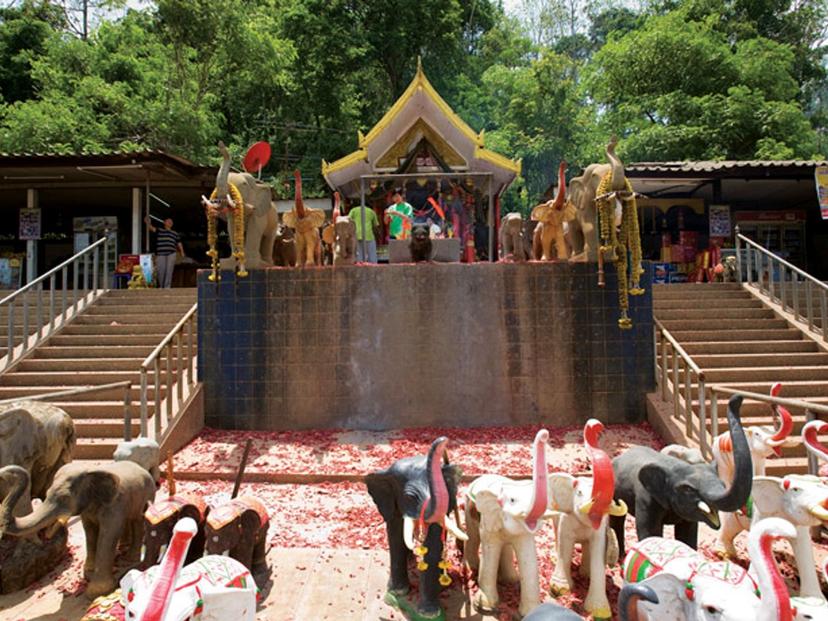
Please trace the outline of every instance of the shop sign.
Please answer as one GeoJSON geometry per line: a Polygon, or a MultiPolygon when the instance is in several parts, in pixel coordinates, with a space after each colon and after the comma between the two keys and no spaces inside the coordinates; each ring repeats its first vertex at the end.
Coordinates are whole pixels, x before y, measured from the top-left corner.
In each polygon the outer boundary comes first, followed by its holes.
{"type": "Polygon", "coordinates": [[[41,238],[41,210],[38,208],[22,208],[19,212],[19,240],[37,240],[41,238]]]}
{"type": "Polygon", "coordinates": [[[815,176],[816,186],[821,214],[823,220],[828,220],[828,167],[823,166],[815,168],[815,176]]]}
{"type": "Polygon", "coordinates": [[[83,216],[83,217],[73,217],[73,231],[77,233],[92,232],[101,232],[105,230],[114,231],[118,229],[118,220],[116,216],[83,216]]]}
{"type": "Polygon", "coordinates": [[[709,237],[730,237],[732,233],[731,230],[731,222],[730,207],[727,205],[709,205],[709,237]]]}

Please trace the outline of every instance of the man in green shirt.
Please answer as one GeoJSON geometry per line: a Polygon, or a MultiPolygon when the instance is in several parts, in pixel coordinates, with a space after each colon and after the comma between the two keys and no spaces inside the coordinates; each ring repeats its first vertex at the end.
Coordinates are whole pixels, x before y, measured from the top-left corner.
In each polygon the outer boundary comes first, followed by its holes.
{"type": "Polygon", "coordinates": [[[396,188],[392,197],[393,202],[385,211],[384,221],[389,228],[389,237],[396,239],[408,239],[413,216],[413,207],[408,203],[403,200],[401,188],[396,188]]]}
{"type": "Polygon", "coordinates": [[[351,209],[348,215],[349,219],[355,223],[356,230],[357,248],[356,256],[358,262],[377,263],[377,251],[375,234],[374,232],[379,226],[377,215],[373,209],[363,206],[359,206],[351,209]],[[362,229],[363,225],[363,217],[366,230],[364,234],[362,229]],[[365,255],[363,255],[363,247],[365,250],[365,255]]]}

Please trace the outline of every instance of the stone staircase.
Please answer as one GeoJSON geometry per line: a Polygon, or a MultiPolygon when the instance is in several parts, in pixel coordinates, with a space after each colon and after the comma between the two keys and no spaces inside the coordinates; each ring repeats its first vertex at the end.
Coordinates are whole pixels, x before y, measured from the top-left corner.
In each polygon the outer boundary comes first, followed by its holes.
{"type": "MultiPolygon", "coordinates": [[[[13,343],[14,347],[22,343],[24,334],[24,323],[23,310],[24,300],[27,299],[32,313],[36,312],[35,300],[36,300],[34,292],[23,293],[16,299],[13,320],[13,343]]],[[[7,355],[8,349],[8,308],[4,306],[0,308],[0,360],[7,355]]],[[[36,323],[36,319],[30,319],[29,328],[30,334],[36,331],[37,327],[36,323]]],[[[14,290],[0,290],[0,300],[15,292],[14,290]]],[[[44,307],[43,312],[44,321],[48,321],[49,316],[48,309],[44,307]]]]}
{"type": "MultiPolygon", "coordinates": [[[[782,397],[801,398],[821,404],[828,404],[828,353],[818,344],[737,283],[675,284],[654,287],[654,315],[673,336],[704,373],[707,386],[715,384],[729,388],[767,394],[774,382],[783,382],[782,397]]],[[[800,442],[797,447],[783,450],[783,458],[768,460],[768,475],[808,471],[805,452],[800,442]]],[[[771,409],[766,403],[746,399],[741,410],[743,425],[773,424],[771,409]]],[[[720,395],[718,400],[719,432],[728,428],[725,416],[728,395],[720,395]]],[[[791,410],[794,417],[794,436],[798,438],[805,420],[804,411],[791,410]]],[[[698,387],[693,384],[693,409],[698,413],[698,387]]]]}
{"type": "MultiPolygon", "coordinates": [[[[132,417],[133,435],[138,435],[140,419],[140,365],[197,300],[197,292],[193,289],[112,290],[105,293],[63,329],[38,348],[10,371],[0,376],[0,399],[55,392],[83,386],[93,386],[128,380],[132,382],[130,411],[132,417]]],[[[76,459],[108,459],[123,436],[124,422],[124,388],[108,390],[59,398],[50,401],[68,412],[74,419],[77,438],[76,459]]],[[[153,374],[150,374],[150,399],[154,398],[153,374]]],[[[5,325],[0,323],[0,341],[5,333],[5,325]]],[[[166,389],[162,384],[159,388],[163,397],[166,389]]],[[[150,402],[150,417],[153,406],[150,402]]]]}

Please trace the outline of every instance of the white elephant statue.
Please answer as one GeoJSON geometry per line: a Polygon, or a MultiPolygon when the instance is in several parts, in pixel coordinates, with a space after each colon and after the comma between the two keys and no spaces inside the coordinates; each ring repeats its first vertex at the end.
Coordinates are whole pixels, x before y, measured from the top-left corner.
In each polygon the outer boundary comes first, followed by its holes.
{"type": "Polygon", "coordinates": [[[149,472],[157,486],[160,482],[160,471],[159,467],[160,459],[160,449],[158,444],[155,440],[144,437],[139,437],[132,440],[119,442],[113,454],[113,461],[131,461],[139,465],[149,472]]]}
{"type": "Polygon", "coordinates": [[[553,520],[556,534],[555,547],[557,559],[550,586],[555,595],[572,591],[571,561],[574,545],[579,542],[582,547],[581,574],[590,576],[590,585],[583,607],[596,619],[611,619],[610,605],[606,594],[605,565],[614,565],[618,560],[618,547],[614,531],[608,528],[608,515],[621,516],[626,515],[627,509],[623,502],[616,503],[613,499],[614,491],[614,475],[611,461],[607,453],[598,447],[598,440],[605,426],[597,419],[589,419],[584,428],[584,441],[591,458],[593,475],[578,477],[565,473],[553,473],[549,477],[551,511],[559,512],[553,520]]]}
{"type": "MultiPolygon", "coordinates": [[[[822,598],[796,596],[791,598],[791,603],[796,611],[796,621],[828,621],[828,601],[822,598]]],[[[823,579],[828,583],[828,558],[823,560],[822,568],[823,579]]]]}
{"type": "Polygon", "coordinates": [[[540,604],[537,550],[534,538],[547,516],[548,492],[546,450],[549,432],[542,428],[536,435],[533,445],[533,479],[516,481],[497,475],[483,475],[472,482],[466,495],[465,512],[468,539],[465,555],[470,569],[478,571],[479,592],[474,604],[480,611],[491,612],[497,607],[499,600],[497,585],[498,574],[505,581],[517,581],[513,565],[513,555],[517,556],[521,588],[519,612],[525,616],[540,604]],[[482,542],[482,554],[477,555],[482,542]]]}
{"type": "MultiPolygon", "coordinates": [[[[789,437],[793,427],[793,420],[789,411],[783,407],[773,407],[780,420],[778,428],[767,426],[752,426],[744,428],[751,454],[754,476],[764,476],[766,471],[766,460],[774,455],[781,456],[781,448],[795,446],[797,441],[789,437]]],[[[730,485],[734,479],[735,465],[733,457],[732,443],[729,432],[725,432],[713,439],[712,446],[714,460],[720,478],[730,485]]],[[[732,537],[743,529],[736,513],[722,512],[720,516],[722,525],[717,538],[717,552],[725,558],[737,556],[732,537]]],[[[771,396],[777,396],[781,389],[781,384],[777,383],[771,387],[771,396]]]]}
{"type": "MultiPolygon", "coordinates": [[[[229,184],[234,185],[240,193],[244,203],[244,266],[249,269],[272,266],[273,248],[278,226],[278,215],[275,204],[272,200],[271,186],[258,180],[252,174],[230,172],[230,153],[221,141],[218,145],[222,155],[222,162],[216,180],[216,196],[214,201],[226,201],[229,194],[229,184]]],[[[235,227],[233,209],[219,209],[218,213],[223,216],[225,212],[233,252],[236,253],[239,249],[235,247],[233,231],[235,227]]]]}
{"type": "Polygon", "coordinates": [[[775,539],[784,538],[791,539],[797,535],[791,523],[778,518],[769,518],[757,523],[749,535],[748,548],[754,564],[756,580],[741,567],[729,561],[711,562],[682,542],[656,537],[647,538],[630,549],[624,562],[623,575],[626,582],[649,586],[657,595],[658,603],[639,601],[639,619],[654,621],[793,621],[791,601],[772,555],[771,546],[775,539]]]}
{"type": "MultiPolygon", "coordinates": [[[[805,424],[802,431],[803,443],[808,453],[816,458],[818,464],[822,461],[828,462],[828,449],[823,444],[819,442],[818,437],[820,435],[828,434],[828,422],[820,420],[813,420],[805,424]]],[[[818,471],[820,466],[817,466],[818,471]]]]}
{"type": "Polygon", "coordinates": [[[258,589],[248,569],[238,561],[226,556],[208,555],[182,568],[191,541],[198,531],[195,521],[190,518],[184,518],[175,525],[171,542],[160,565],[156,565],[143,572],[133,569],[121,579],[121,603],[125,610],[125,618],[129,620],[139,619],[143,621],[184,621],[195,619],[202,621],[255,621],[258,589]]]}

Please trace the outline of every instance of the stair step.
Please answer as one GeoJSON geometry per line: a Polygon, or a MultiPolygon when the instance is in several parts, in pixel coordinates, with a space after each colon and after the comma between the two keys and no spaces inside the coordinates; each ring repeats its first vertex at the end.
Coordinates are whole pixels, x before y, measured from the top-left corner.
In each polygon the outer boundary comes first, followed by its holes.
{"type": "MultiPolygon", "coordinates": [[[[740,417],[743,425],[769,425],[774,424],[774,418],[771,413],[770,403],[755,400],[744,399],[740,413],[740,417]]],[[[720,396],[717,400],[720,425],[727,424],[726,413],[729,399],[720,396]]],[[[803,410],[799,408],[788,408],[791,412],[795,431],[805,422],[805,415],[803,410]]],[[[817,404],[828,405],[828,396],[818,396],[814,397],[808,397],[807,401],[817,404]]],[[[693,404],[694,411],[698,413],[698,401],[694,399],[693,404]]],[[[710,412],[708,402],[708,417],[710,412]]]]}
{"type": "Polygon", "coordinates": [[[727,331],[744,329],[759,330],[765,330],[784,329],[788,327],[788,323],[784,319],[768,318],[747,319],[719,318],[715,313],[711,313],[709,319],[673,319],[660,321],[669,332],[680,331],[727,331]]]}
{"type": "Polygon", "coordinates": [[[682,343],[682,346],[688,354],[694,357],[707,354],[750,354],[773,353],[814,352],[820,351],[816,343],[808,339],[799,340],[783,340],[775,341],[769,340],[747,341],[707,341],[682,343]]]}
{"type": "MultiPolygon", "coordinates": [[[[33,359],[43,359],[66,360],[82,358],[98,358],[123,359],[136,358],[142,360],[153,351],[156,340],[153,338],[153,344],[143,345],[123,345],[118,342],[108,345],[94,345],[54,346],[50,344],[37,348],[33,354],[33,359]]],[[[87,339],[94,343],[97,339],[87,339]]]]}
{"type": "MultiPolygon", "coordinates": [[[[762,303],[751,296],[746,297],[740,296],[729,296],[722,299],[718,308],[734,309],[739,308],[763,308],[762,303]]],[[[653,303],[654,312],[659,312],[665,310],[678,310],[692,308],[687,299],[671,298],[654,298],[653,303]]]]}
{"type": "Polygon", "coordinates": [[[116,438],[78,438],[76,446],[73,452],[73,460],[87,460],[92,459],[107,460],[111,460],[114,452],[122,438],[118,437],[116,438]]]}
{"type": "MultiPolygon", "coordinates": [[[[75,385],[45,386],[6,386],[0,385],[0,399],[25,399],[38,394],[46,394],[78,388],[81,386],[75,385]]],[[[125,395],[125,389],[120,387],[59,397],[53,402],[83,402],[94,398],[107,401],[118,400],[122,403],[125,395]]],[[[140,385],[134,384],[130,390],[130,399],[135,404],[140,398],[140,385]]],[[[154,401],[154,385],[150,384],[148,388],[148,397],[154,401]]],[[[160,394],[162,398],[166,395],[166,387],[162,384],[160,394]]]]}
{"type": "Polygon", "coordinates": [[[72,325],[92,325],[96,326],[101,325],[105,326],[114,325],[135,325],[152,324],[165,325],[169,326],[168,330],[176,324],[183,314],[179,313],[168,313],[147,309],[144,313],[124,315],[108,314],[91,315],[84,313],[78,316],[72,323],[72,325]]]}
{"type": "Polygon", "coordinates": [[[13,372],[78,372],[99,371],[122,372],[128,373],[139,371],[144,358],[128,358],[124,357],[110,358],[88,358],[25,358],[13,372]]]}
{"type": "Polygon", "coordinates": [[[92,316],[103,315],[131,315],[144,313],[148,311],[157,312],[161,311],[166,314],[175,313],[182,315],[188,311],[196,302],[185,302],[149,300],[151,301],[131,303],[133,304],[121,303],[116,304],[112,303],[100,305],[94,304],[85,311],[84,315],[92,316]]]}
{"type": "Polygon", "coordinates": [[[722,330],[718,329],[712,329],[709,321],[706,329],[694,329],[687,327],[666,327],[677,341],[681,344],[688,342],[735,341],[778,340],[803,340],[803,334],[795,328],[750,329],[738,328],[722,330]]]}
{"type": "MultiPolygon", "coordinates": [[[[111,419],[84,419],[80,420],[74,420],[75,435],[79,439],[107,438],[108,439],[113,438],[119,440],[123,438],[124,434],[124,421],[111,419]]],[[[140,434],[140,420],[134,419],[131,422],[131,426],[132,438],[140,434]]]]}
{"type": "Polygon", "coordinates": [[[828,366],[801,366],[797,367],[781,366],[751,367],[735,367],[705,370],[705,375],[707,383],[732,382],[775,381],[796,380],[802,381],[813,380],[820,380],[828,384],[828,366]]]}
{"type": "Polygon", "coordinates": [[[769,460],[766,464],[766,475],[771,476],[782,477],[789,474],[808,474],[808,459],[804,456],[798,457],[790,457],[779,459],[775,459],[769,460]]]}
{"type": "Polygon", "coordinates": [[[713,321],[717,324],[721,321],[741,320],[745,323],[750,323],[754,320],[761,320],[774,319],[775,315],[772,310],[763,308],[740,308],[734,309],[717,307],[713,310],[709,308],[675,309],[669,310],[654,310],[654,316],[663,323],[676,320],[685,321],[702,321],[708,324],[713,321]]]}
{"type": "MultiPolygon", "coordinates": [[[[115,419],[123,421],[124,417],[124,405],[123,400],[79,401],[67,401],[62,398],[58,400],[51,400],[50,403],[66,411],[76,422],[87,419],[115,419]]],[[[133,399],[128,407],[131,416],[135,419],[140,418],[140,404],[137,399],[133,399]]],[[[151,414],[155,402],[151,402],[149,408],[151,414]]],[[[91,395],[87,394],[83,396],[89,399],[91,395]]],[[[97,396],[101,393],[91,393],[97,396]]]]}
{"type": "Polygon", "coordinates": [[[93,385],[124,381],[128,380],[137,383],[140,379],[140,374],[137,369],[133,371],[86,371],[82,372],[66,371],[45,372],[41,371],[16,371],[0,376],[0,386],[24,386],[41,388],[59,385],[64,386],[93,385]]]}
{"type": "Polygon", "coordinates": [[[820,352],[803,353],[798,351],[791,353],[728,354],[705,354],[692,356],[695,363],[707,373],[708,370],[738,367],[738,368],[777,367],[784,365],[792,367],[811,367],[828,365],[828,353],[820,352]]]}
{"type": "Polygon", "coordinates": [[[143,332],[139,334],[67,334],[69,326],[60,333],[50,338],[47,345],[48,348],[73,347],[116,346],[120,345],[133,347],[134,346],[149,347],[151,352],[157,346],[168,332],[156,335],[143,332]]]}
{"type": "Polygon", "coordinates": [[[155,338],[155,342],[159,343],[170,331],[174,327],[176,322],[171,323],[151,324],[124,324],[119,322],[119,325],[99,324],[83,325],[73,322],[61,331],[61,335],[140,335],[157,337],[161,338],[155,338]]]}
{"type": "MultiPolygon", "coordinates": [[[[822,380],[818,381],[806,380],[789,380],[784,382],[782,394],[787,398],[804,399],[806,400],[810,398],[828,396],[828,382],[822,380]]],[[[762,394],[768,394],[772,385],[779,380],[767,380],[727,381],[713,382],[709,380],[705,383],[708,387],[713,383],[732,390],[742,390],[762,394]]],[[[698,393],[697,384],[691,386],[693,397],[696,398],[698,393]]]]}

